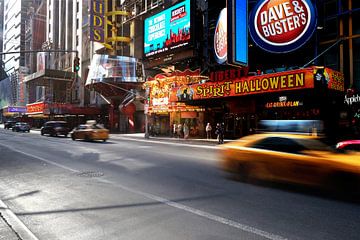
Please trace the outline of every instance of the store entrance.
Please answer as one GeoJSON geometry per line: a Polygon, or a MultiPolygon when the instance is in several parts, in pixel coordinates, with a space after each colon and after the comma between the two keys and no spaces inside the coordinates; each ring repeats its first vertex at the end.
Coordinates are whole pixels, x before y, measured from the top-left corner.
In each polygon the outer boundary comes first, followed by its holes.
{"type": "Polygon", "coordinates": [[[257,125],[257,119],[256,115],[252,114],[236,114],[230,113],[225,115],[224,120],[225,134],[225,138],[228,138],[233,139],[238,138],[254,133],[257,125]]]}
{"type": "Polygon", "coordinates": [[[165,115],[159,114],[154,114],[151,118],[149,125],[149,130],[150,136],[169,136],[170,134],[170,118],[169,114],[163,114],[165,115]]]}

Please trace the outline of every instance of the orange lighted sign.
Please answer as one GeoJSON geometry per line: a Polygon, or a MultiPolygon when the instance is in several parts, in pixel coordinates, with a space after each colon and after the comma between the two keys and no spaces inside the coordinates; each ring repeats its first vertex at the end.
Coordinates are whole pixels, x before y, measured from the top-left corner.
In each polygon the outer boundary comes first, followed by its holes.
{"type": "Polygon", "coordinates": [[[301,69],[286,72],[246,77],[234,80],[218,82],[209,82],[201,84],[195,84],[173,89],[171,95],[171,101],[182,101],[187,100],[182,97],[190,92],[191,100],[224,97],[230,97],[254,94],[272,92],[277,92],[290,90],[294,90],[314,88],[314,78],[312,69],[301,69]],[[184,89],[185,95],[182,91],[182,87],[184,89]]]}
{"type": "Polygon", "coordinates": [[[45,108],[45,103],[43,102],[38,103],[28,104],[26,107],[27,110],[25,111],[29,114],[36,114],[43,113],[45,108]]]}
{"type": "Polygon", "coordinates": [[[328,88],[331,89],[340,91],[344,91],[345,90],[344,83],[344,77],[343,73],[335,71],[331,69],[327,68],[326,67],[324,72],[328,75],[326,76],[328,84],[328,88]]]}

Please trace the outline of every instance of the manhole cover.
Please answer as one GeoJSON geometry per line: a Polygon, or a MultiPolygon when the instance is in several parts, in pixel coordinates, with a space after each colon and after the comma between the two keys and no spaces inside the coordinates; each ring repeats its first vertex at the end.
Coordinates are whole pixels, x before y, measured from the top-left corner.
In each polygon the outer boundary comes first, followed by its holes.
{"type": "Polygon", "coordinates": [[[83,171],[85,172],[81,172],[77,174],[78,176],[83,177],[100,177],[104,175],[105,174],[101,172],[87,171],[83,171]]]}

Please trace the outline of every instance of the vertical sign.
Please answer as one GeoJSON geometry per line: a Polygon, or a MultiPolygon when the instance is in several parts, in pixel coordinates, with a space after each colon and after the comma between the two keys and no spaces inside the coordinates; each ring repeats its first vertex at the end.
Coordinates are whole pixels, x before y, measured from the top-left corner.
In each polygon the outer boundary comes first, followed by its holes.
{"type": "Polygon", "coordinates": [[[38,52],[37,55],[37,72],[42,71],[46,70],[45,69],[46,64],[45,63],[45,52],[38,52]]]}
{"type": "Polygon", "coordinates": [[[229,0],[227,8],[228,10],[228,63],[233,65],[246,66],[248,65],[248,13],[247,0],[229,0]]]}
{"type": "Polygon", "coordinates": [[[103,0],[91,0],[90,7],[90,40],[93,41],[103,43],[105,42],[105,33],[104,29],[105,25],[105,5],[103,0]]]}

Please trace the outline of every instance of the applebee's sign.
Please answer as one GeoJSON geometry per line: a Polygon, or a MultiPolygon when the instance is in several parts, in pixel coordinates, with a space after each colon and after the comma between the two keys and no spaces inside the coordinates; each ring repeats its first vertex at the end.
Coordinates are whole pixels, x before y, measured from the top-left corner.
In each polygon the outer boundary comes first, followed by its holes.
{"type": "Polygon", "coordinates": [[[317,20],[315,8],[313,6],[310,0],[260,0],[251,12],[249,23],[249,28],[251,36],[255,43],[265,50],[271,52],[280,53],[284,53],[296,50],[308,41],[315,29],[317,20]]]}

